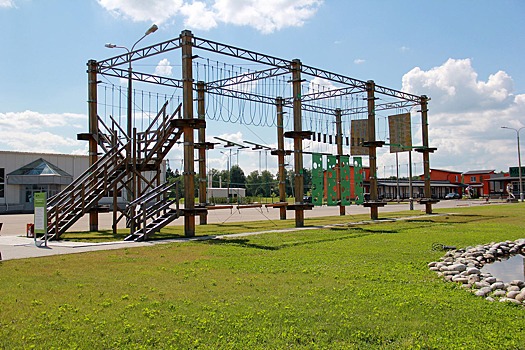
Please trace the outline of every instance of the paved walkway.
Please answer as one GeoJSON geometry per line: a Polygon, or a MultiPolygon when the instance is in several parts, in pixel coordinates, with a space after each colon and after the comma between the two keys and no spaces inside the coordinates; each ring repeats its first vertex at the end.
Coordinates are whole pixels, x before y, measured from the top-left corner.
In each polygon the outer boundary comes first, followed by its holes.
{"type": "MultiPolygon", "coordinates": [[[[0,216],[3,227],[0,233],[0,260],[5,260],[40,257],[53,255],[78,253],[92,251],[118,249],[129,247],[149,246],[156,244],[210,239],[219,237],[200,236],[192,238],[183,238],[159,241],[137,242],[127,242],[121,241],[98,243],[94,243],[63,241],[49,241],[46,247],[43,242],[26,237],[25,229],[27,223],[31,223],[34,215],[28,214],[20,214],[18,215],[4,215],[0,216]]],[[[266,210],[265,208],[259,209],[252,208],[239,210],[215,210],[209,212],[208,223],[215,223],[264,220],[279,220],[279,209],[266,210]]],[[[315,207],[313,210],[306,212],[306,217],[339,216],[339,207],[315,207]]],[[[447,208],[471,205],[478,205],[485,202],[449,201],[442,201],[433,208],[447,208]]],[[[348,222],[356,221],[353,215],[370,213],[368,209],[361,206],[350,206],[347,210],[348,222]]],[[[380,212],[393,212],[409,210],[408,204],[390,204],[380,209],[380,212]]],[[[107,229],[111,228],[111,213],[99,215],[99,229],[107,229]]],[[[85,230],[88,225],[87,215],[71,228],[72,232],[85,230]]],[[[425,207],[415,204],[415,212],[421,212],[425,207]]],[[[232,236],[259,234],[263,232],[252,232],[232,236]]],[[[293,218],[293,211],[288,211],[288,218],[293,218]]],[[[299,230],[296,228],[290,228],[282,231],[299,230]]],[[[319,227],[307,227],[302,229],[315,229],[319,227]]],[[[180,221],[173,225],[181,225],[180,221]]]]}

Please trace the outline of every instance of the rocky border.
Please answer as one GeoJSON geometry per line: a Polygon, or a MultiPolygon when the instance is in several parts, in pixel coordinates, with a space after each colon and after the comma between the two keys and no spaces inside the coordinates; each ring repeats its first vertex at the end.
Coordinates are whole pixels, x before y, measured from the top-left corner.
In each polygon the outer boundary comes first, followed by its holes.
{"type": "Polygon", "coordinates": [[[520,280],[514,280],[510,283],[506,283],[494,277],[489,273],[484,273],[480,270],[485,264],[489,264],[519,254],[525,255],[525,239],[519,239],[515,241],[508,241],[475,246],[462,249],[450,250],[443,256],[439,262],[432,262],[428,264],[430,270],[435,271],[447,281],[460,283],[462,287],[470,291],[476,295],[484,298],[489,301],[499,300],[501,302],[507,302],[519,305],[525,305],[525,282],[520,280]]]}

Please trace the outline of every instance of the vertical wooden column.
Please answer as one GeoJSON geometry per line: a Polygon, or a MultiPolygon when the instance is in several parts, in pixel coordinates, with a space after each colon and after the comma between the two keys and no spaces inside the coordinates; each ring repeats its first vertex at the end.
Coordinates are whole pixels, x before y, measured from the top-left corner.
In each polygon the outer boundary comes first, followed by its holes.
{"type": "Polygon", "coordinates": [[[335,111],[336,121],[336,133],[337,155],[338,155],[337,162],[336,174],[337,178],[337,191],[338,201],[340,202],[339,206],[340,216],[345,216],[345,207],[342,203],[342,191],[341,180],[342,164],[341,158],[343,155],[342,126],[342,122],[341,118],[342,114],[341,109],[337,108],[335,111]]]}
{"type": "MultiPolygon", "coordinates": [[[[186,123],[183,127],[184,157],[184,170],[183,174],[184,184],[184,230],[186,238],[195,236],[195,196],[194,179],[195,175],[194,168],[194,131],[190,124],[186,123]]],[[[182,70],[183,92],[183,119],[189,120],[193,119],[193,92],[192,55],[192,44],[193,34],[187,30],[181,31],[182,70]]]]}
{"type": "Polygon", "coordinates": [[[302,109],[301,72],[301,61],[297,59],[293,59],[291,67],[292,72],[293,96],[293,119],[294,131],[295,133],[293,138],[294,142],[294,179],[295,203],[297,206],[295,210],[295,217],[296,227],[304,227],[304,208],[302,207],[304,195],[303,157],[302,148],[302,137],[300,134],[302,131],[302,109]]]}
{"type": "MultiPolygon", "coordinates": [[[[88,68],[88,117],[89,121],[88,123],[89,133],[91,136],[89,139],[89,165],[92,166],[97,160],[98,145],[97,144],[98,128],[97,105],[97,62],[94,60],[89,60],[87,64],[88,68]]],[[[98,211],[89,211],[89,231],[98,231],[98,211]]]]}
{"type": "MultiPolygon", "coordinates": [[[[277,144],[278,166],[278,178],[279,200],[281,203],[286,202],[286,191],[285,182],[286,184],[284,162],[285,158],[284,139],[284,116],[283,107],[284,101],[282,97],[276,97],[277,123],[277,144]]],[[[280,220],[286,220],[286,207],[284,206],[279,207],[280,215],[280,220]]]]}
{"type": "Polygon", "coordinates": [[[430,169],[429,161],[430,155],[428,131],[428,100],[427,96],[423,95],[420,97],[421,101],[421,109],[422,131],[422,139],[423,147],[422,152],[423,156],[424,184],[425,208],[426,214],[432,214],[432,202],[431,198],[432,194],[431,192],[430,169]]]}
{"type": "MultiPolygon", "coordinates": [[[[368,116],[368,139],[367,141],[369,149],[370,183],[370,201],[373,203],[378,201],[377,180],[377,154],[376,149],[375,126],[375,84],[373,80],[366,81],[368,116]]],[[[371,220],[378,220],[378,207],[374,205],[370,205],[371,213],[371,220]]]]}
{"type": "MultiPolygon", "coordinates": [[[[198,128],[198,139],[199,147],[198,151],[199,157],[198,161],[199,163],[199,206],[205,206],[207,201],[206,190],[206,149],[205,142],[206,144],[205,133],[205,125],[198,128]]],[[[198,119],[205,120],[205,84],[202,80],[197,83],[197,111],[198,119]]],[[[199,220],[201,226],[207,224],[207,210],[199,214],[200,222],[199,220]]]]}

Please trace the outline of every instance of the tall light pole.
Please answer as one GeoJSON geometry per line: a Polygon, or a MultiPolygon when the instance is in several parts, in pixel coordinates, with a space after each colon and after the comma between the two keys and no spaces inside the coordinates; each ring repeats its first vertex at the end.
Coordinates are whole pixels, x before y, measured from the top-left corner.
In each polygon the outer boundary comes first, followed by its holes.
{"type": "MultiPolygon", "coordinates": [[[[114,48],[118,48],[125,49],[128,54],[128,85],[127,108],[127,133],[128,141],[131,141],[133,137],[133,127],[132,106],[133,102],[132,97],[132,53],[136,45],[143,39],[150,34],[154,33],[158,29],[157,25],[153,24],[145,33],[145,34],[132,45],[131,50],[124,46],[120,46],[113,44],[109,43],[105,44],[105,47],[113,49],[114,48]]],[[[136,193],[136,186],[135,175],[129,178],[130,187],[131,191],[128,191],[127,197],[130,202],[135,199],[136,193]]],[[[135,165],[135,156],[132,152],[134,148],[130,142],[127,148],[128,158],[135,165]]]]}
{"type": "Polygon", "coordinates": [[[504,126],[500,128],[506,129],[513,130],[516,132],[517,140],[518,163],[519,184],[520,200],[522,203],[524,200],[524,195],[522,185],[522,174],[521,163],[520,146],[519,133],[523,128],[524,130],[525,126],[518,129],[513,128],[504,126]]]}
{"type": "Polygon", "coordinates": [[[132,58],[131,54],[138,43],[143,39],[150,34],[154,33],[158,29],[157,25],[153,24],[145,33],[145,34],[132,45],[131,50],[124,46],[120,46],[113,44],[109,43],[105,44],[105,47],[110,48],[118,48],[125,49],[128,54],[128,85],[127,108],[127,135],[131,140],[132,134],[132,99],[132,58]]]}

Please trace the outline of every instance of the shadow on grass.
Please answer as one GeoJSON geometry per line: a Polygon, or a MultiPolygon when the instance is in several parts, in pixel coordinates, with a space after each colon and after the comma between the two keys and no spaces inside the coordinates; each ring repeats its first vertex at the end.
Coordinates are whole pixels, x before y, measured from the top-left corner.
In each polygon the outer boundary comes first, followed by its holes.
{"type": "Polygon", "coordinates": [[[407,219],[406,222],[411,223],[421,223],[444,224],[466,224],[476,222],[486,221],[493,220],[497,220],[506,218],[508,216],[502,215],[492,215],[470,214],[458,214],[460,215],[441,216],[429,218],[421,219],[407,219]]]}
{"type": "Polygon", "coordinates": [[[329,242],[333,242],[369,236],[373,235],[382,234],[383,232],[362,229],[360,228],[346,228],[346,230],[360,231],[362,232],[354,233],[348,235],[336,237],[329,237],[312,240],[310,240],[287,242],[277,245],[266,245],[254,243],[251,243],[250,239],[246,238],[242,238],[230,239],[226,238],[201,241],[202,244],[217,245],[227,245],[238,246],[244,248],[249,248],[272,251],[275,251],[287,248],[311,245],[329,242]]]}

